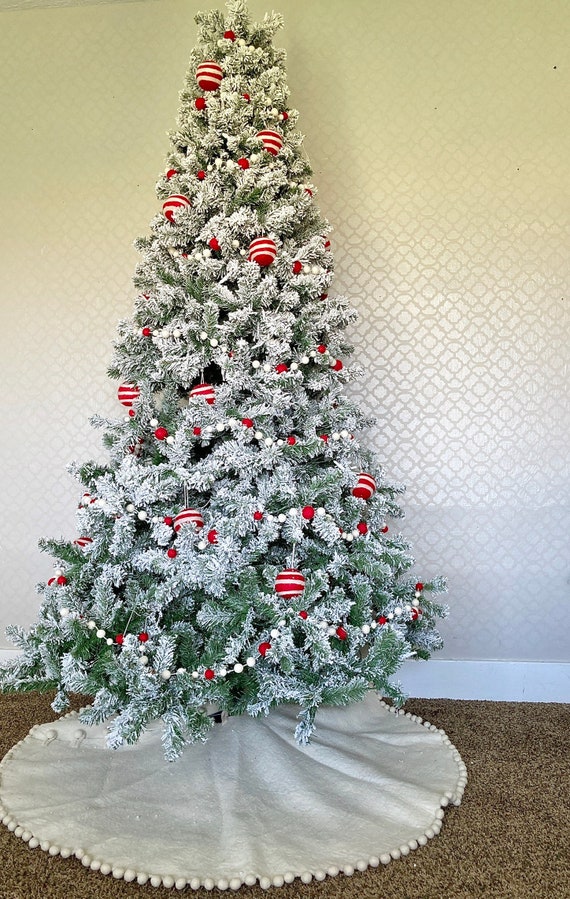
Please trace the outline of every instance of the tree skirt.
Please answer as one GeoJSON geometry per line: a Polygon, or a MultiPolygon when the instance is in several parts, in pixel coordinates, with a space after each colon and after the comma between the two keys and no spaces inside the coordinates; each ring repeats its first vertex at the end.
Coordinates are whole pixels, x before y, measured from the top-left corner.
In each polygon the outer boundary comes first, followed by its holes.
{"type": "Polygon", "coordinates": [[[322,707],[310,746],[299,748],[293,738],[298,708],[282,705],[266,718],[234,717],[215,727],[207,743],[187,747],[181,759],[171,764],[163,760],[159,721],[144,733],[139,743],[113,752],[105,747],[105,726],[83,727],[74,713],[52,724],[36,725],[5,757],[0,766],[0,814],[4,823],[31,846],[66,857],[74,855],[95,871],[143,884],[238,889],[242,884],[281,885],[298,877],[304,882],[384,864],[426,844],[441,829],[444,806],[460,803],[466,780],[466,767],[445,732],[410,714],[396,713],[372,692],[363,701],[344,708],[322,707]]]}

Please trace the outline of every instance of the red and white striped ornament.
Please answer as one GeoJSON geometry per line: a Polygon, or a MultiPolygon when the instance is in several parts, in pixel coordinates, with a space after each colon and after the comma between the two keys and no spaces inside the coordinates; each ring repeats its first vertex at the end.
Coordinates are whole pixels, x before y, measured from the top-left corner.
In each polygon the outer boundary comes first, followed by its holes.
{"type": "Polygon", "coordinates": [[[191,201],[186,197],[182,195],[171,195],[163,204],[162,208],[165,216],[171,223],[174,223],[174,214],[179,210],[189,208],[191,205],[191,201]]]}
{"type": "Polygon", "coordinates": [[[278,574],[275,583],[275,590],[282,598],[287,599],[299,596],[304,592],[305,586],[305,579],[303,574],[296,569],[290,568],[282,571],[278,574]]]}
{"type": "Polygon", "coordinates": [[[264,147],[268,152],[275,156],[278,154],[283,145],[282,136],[277,132],[273,130],[263,130],[257,133],[257,137],[261,139],[264,147]]]}
{"type": "Polygon", "coordinates": [[[374,478],[370,475],[366,473],[360,473],[356,486],[352,490],[352,494],[356,497],[366,500],[370,499],[376,491],[376,483],[374,478]]]}
{"type": "Polygon", "coordinates": [[[82,536],[73,541],[75,545],[79,546],[80,548],[84,548],[89,546],[92,542],[92,538],[86,536],[82,536]]]}
{"type": "Polygon", "coordinates": [[[254,262],[263,267],[271,265],[275,259],[277,254],[276,244],[271,238],[261,237],[253,240],[250,245],[249,250],[248,261],[254,262]]]}
{"type": "Polygon", "coordinates": [[[196,79],[200,88],[205,91],[215,91],[220,87],[223,77],[223,71],[220,65],[214,61],[208,60],[199,65],[196,72],[196,79]]]}
{"type": "Polygon", "coordinates": [[[194,398],[196,397],[204,399],[209,405],[214,405],[216,397],[214,387],[207,383],[201,383],[192,388],[189,394],[189,398],[194,398]]]}
{"type": "Polygon", "coordinates": [[[187,524],[194,524],[197,529],[202,528],[204,523],[203,517],[199,511],[191,508],[187,508],[180,511],[175,517],[173,523],[173,527],[176,532],[180,531],[181,527],[187,524]]]}
{"type": "Polygon", "coordinates": [[[140,391],[137,385],[130,383],[126,383],[119,386],[117,394],[120,403],[127,408],[131,408],[133,404],[138,398],[140,394],[140,391]]]}

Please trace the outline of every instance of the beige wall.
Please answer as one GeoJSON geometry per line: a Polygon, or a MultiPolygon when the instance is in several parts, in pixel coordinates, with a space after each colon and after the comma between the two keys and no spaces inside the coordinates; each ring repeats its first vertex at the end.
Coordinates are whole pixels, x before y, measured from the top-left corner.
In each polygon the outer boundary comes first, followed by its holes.
{"type": "MultiPolygon", "coordinates": [[[[449,575],[452,616],[444,625],[445,658],[568,660],[569,411],[567,384],[570,338],[568,304],[569,160],[567,31],[569,12],[566,0],[312,0],[280,0],[287,27],[279,39],[289,51],[289,81],[314,169],[321,207],[334,225],[338,291],[348,294],[362,315],[354,340],[367,373],[356,393],[379,420],[370,438],[391,475],[407,483],[405,534],[414,541],[419,577],[441,572],[449,575]]],[[[153,187],[162,164],[195,31],[192,14],[205,4],[186,0],[0,13],[0,74],[5,101],[0,109],[1,287],[0,308],[1,414],[0,628],[11,621],[32,622],[37,602],[33,584],[49,574],[49,560],[35,550],[40,535],[72,535],[77,487],[65,472],[66,462],[99,453],[99,436],[86,423],[93,411],[115,413],[114,388],[105,375],[115,323],[132,305],[133,239],[144,232],[157,207],[153,187]]],[[[252,13],[260,15],[272,4],[251,0],[252,13]]]]}

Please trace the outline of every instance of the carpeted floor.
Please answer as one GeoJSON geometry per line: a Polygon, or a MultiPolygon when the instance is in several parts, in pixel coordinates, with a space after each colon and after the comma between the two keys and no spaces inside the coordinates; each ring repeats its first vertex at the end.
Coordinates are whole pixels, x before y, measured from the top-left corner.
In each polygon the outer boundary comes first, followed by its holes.
{"type": "MultiPolygon", "coordinates": [[[[269,891],[244,886],[236,895],[241,899],[259,899],[268,894],[279,899],[468,899],[570,899],[570,705],[533,703],[521,704],[442,700],[412,700],[405,708],[444,729],[466,762],[470,779],[460,808],[447,808],[442,831],[428,845],[385,867],[304,885],[299,882],[269,891]]],[[[0,824],[0,899],[148,899],[174,899],[179,891],[125,883],[85,869],[78,860],[50,857],[39,849],[32,850],[0,824]]],[[[0,696],[0,756],[22,738],[33,724],[54,719],[48,698],[34,694],[0,696]]],[[[188,887],[181,895],[196,895],[188,887]]],[[[196,899],[208,895],[202,889],[196,899]]]]}

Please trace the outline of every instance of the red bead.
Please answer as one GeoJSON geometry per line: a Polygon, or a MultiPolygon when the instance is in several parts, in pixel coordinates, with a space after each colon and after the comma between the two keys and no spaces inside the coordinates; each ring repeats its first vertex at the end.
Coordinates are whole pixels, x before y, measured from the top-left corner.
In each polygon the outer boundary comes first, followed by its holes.
{"type": "Polygon", "coordinates": [[[128,413],[129,417],[135,417],[136,415],[136,413],[134,409],[129,409],[128,413]]]}
{"type": "Polygon", "coordinates": [[[250,102],[250,95],[247,93],[245,93],[241,96],[248,102],[250,102]]]}
{"type": "Polygon", "coordinates": [[[268,642],[263,642],[259,645],[258,649],[260,654],[261,654],[264,658],[267,652],[267,651],[271,649],[271,644],[268,642]]]}
{"type": "Polygon", "coordinates": [[[343,369],[343,365],[342,361],[337,359],[332,365],[331,368],[335,371],[339,371],[343,369]]]}
{"type": "Polygon", "coordinates": [[[166,179],[169,180],[174,176],[178,174],[177,170],[171,168],[167,171],[166,175],[166,179]]]}
{"type": "Polygon", "coordinates": [[[68,582],[66,577],[62,575],[61,575],[57,577],[57,584],[61,586],[65,586],[68,582]]]}
{"type": "Polygon", "coordinates": [[[293,435],[287,437],[287,443],[290,445],[294,445],[296,444],[296,440],[295,436],[291,436],[293,435]]]}
{"type": "Polygon", "coordinates": [[[115,642],[120,645],[122,645],[124,641],[124,636],[122,633],[118,633],[115,638],[115,642]]]}
{"type": "Polygon", "coordinates": [[[253,513],[253,517],[255,521],[261,521],[263,518],[263,514],[262,512],[258,510],[253,513]]]}
{"type": "Polygon", "coordinates": [[[204,180],[206,176],[206,172],[203,170],[201,170],[197,172],[197,176],[198,180],[204,180]]]}
{"type": "Polygon", "coordinates": [[[389,529],[387,525],[384,525],[380,530],[382,531],[380,532],[384,534],[386,533],[390,530],[389,529]]]}
{"type": "Polygon", "coordinates": [[[215,675],[215,673],[211,668],[207,668],[204,674],[205,679],[210,680],[214,679],[215,675]]]}
{"type": "Polygon", "coordinates": [[[317,348],[317,350],[320,354],[324,354],[327,350],[327,346],[323,344],[320,344],[317,348]]]}
{"type": "Polygon", "coordinates": [[[147,642],[149,638],[149,636],[147,632],[140,632],[138,636],[139,641],[143,643],[147,642]]]}
{"type": "Polygon", "coordinates": [[[215,529],[213,529],[209,531],[207,535],[207,539],[209,543],[213,544],[217,543],[217,539],[218,533],[215,529]]]}
{"type": "Polygon", "coordinates": [[[287,372],[288,370],[288,366],[284,363],[279,363],[275,368],[276,372],[281,373],[287,372]]]}
{"type": "Polygon", "coordinates": [[[299,613],[299,617],[300,617],[304,620],[306,620],[308,617],[308,612],[305,610],[301,610],[299,613]]]}
{"type": "Polygon", "coordinates": [[[365,522],[361,522],[357,525],[357,529],[360,534],[365,535],[368,533],[368,527],[366,523],[365,522]]]}
{"type": "Polygon", "coordinates": [[[195,108],[200,111],[204,110],[206,107],[206,102],[205,98],[201,97],[197,97],[195,101],[195,108]]]}
{"type": "Polygon", "coordinates": [[[303,266],[301,262],[297,259],[293,264],[293,273],[295,274],[299,274],[302,270],[303,266]]]}
{"type": "Polygon", "coordinates": [[[165,525],[170,526],[172,526],[174,521],[173,517],[169,516],[165,516],[163,520],[165,525]]]}
{"type": "Polygon", "coordinates": [[[320,434],[320,439],[322,439],[325,443],[328,442],[329,438],[329,435],[325,434],[321,435],[320,434]]]}
{"type": "Polygon", "coordinates": [[[193,428],[193,434],[196,436],[200,436],[202,432],[202,431],[201,427],[197,426],[193,428]]]}
{"type": "Polygon", "coordinates": [[[209,242],[209,246],[212,251],[218,251],[220,250],[220,246],[218,240],[214,236],[209,242]]]}
{"type": "Polygon", "coordinates": [[[339,639],[344,640],[346,639],[348,635],[346,630],[341,626],[339,626],[336,630],[336,634],[339,639]]]}
{"type": "Polygon", "coordinates": [[[159,440],[165,440],[169,435],[169,433],[167,429],[163,427],[158,427],[154,432],[154,436],[159,440]]]}
{"type": "Polygon", "coordinates": [[[254,424],[253,420],[249,418],[244,418],[242,419],[242,423],[245,427],[249,428],[253,428],[254,424]]]}
{"type": "Polygon", "coordinates": [[[249,169],[250,165],[249,160],[243,157],[237,160],[238,167],[239,166],[244,170],[245,170],[249,169]]]}
{"type": "Polygon", "coordinates": [[[311,520],[315,515],[315,511],[314,507],[308,505],[303,508],[301,513],[303,518],[307,520],[311,520]]]}
{"type": "Polygon", "coordinates": [[[177,550],[173,548],[169,548],[167,551],[167,556],[172,559],[177,557],[177,550]]]}
{"type": "Polygon", "coordinates": [[[415,586],[415,590],[421,592],[424,588],[424,584],[420,582],[417,582],[415,586]]]}
{"type": "Polygon", "coordinates": [[[377,620],[378,624],[382,626],[386,624],[388,620],[387,618],[381,615],[382,616],[379,616],[377,620]]]}
{"type": "Polygon", "coordinates": [[[147,337],[151,336],[152,332],[150,328],[148,327],[146,327],[142,329],[142,335],[146,337],[147,337]]]}
{"type": "Polygon", "coordinates": [[[233,42],[236,38],[236,36],[233,30],[228,30],[224,32],[224,38],[229,40],[233,42]]]}

